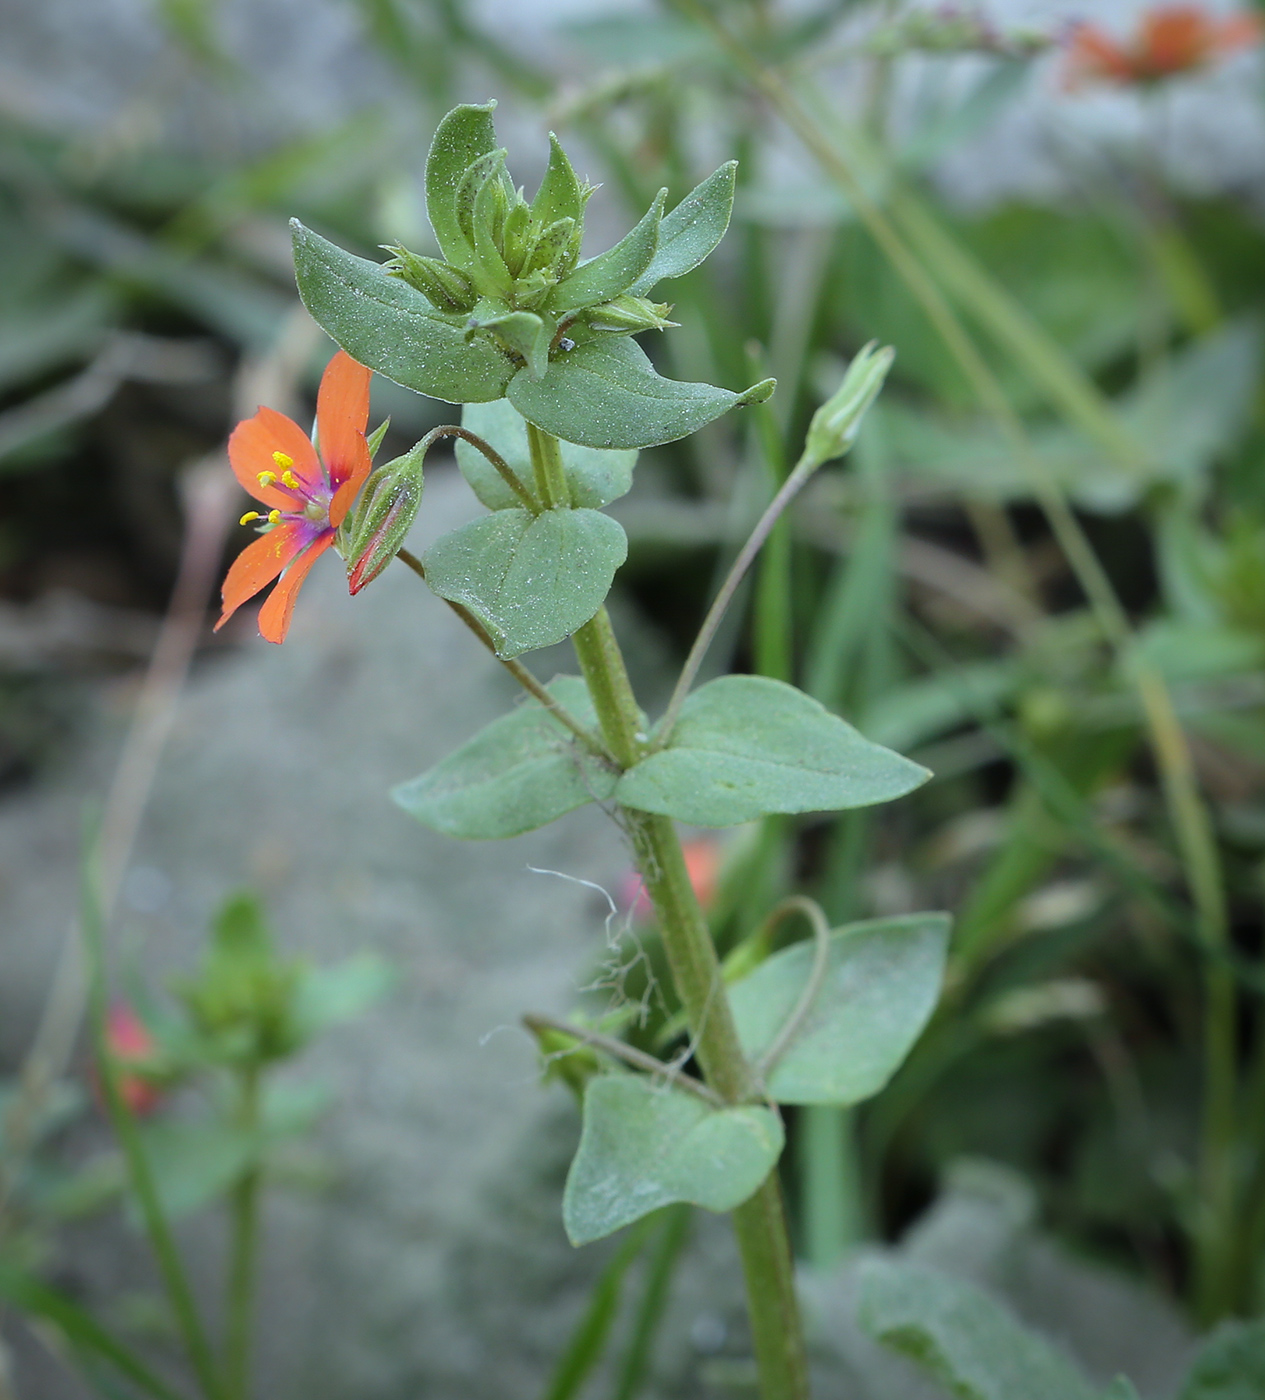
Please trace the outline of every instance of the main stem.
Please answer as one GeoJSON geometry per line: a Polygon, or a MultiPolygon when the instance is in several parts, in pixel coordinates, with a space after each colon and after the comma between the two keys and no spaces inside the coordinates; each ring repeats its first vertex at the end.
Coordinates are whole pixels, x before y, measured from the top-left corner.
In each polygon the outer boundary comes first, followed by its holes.
{"type": "MultiPolygon", "coordinates": [[[[624,807],[622,813],[646,889],[657,916],[677,993],[685,1009],[698,1060],[708,1085],[730,1103],[746,1102],[752,1091],[752,1075],[740,1045],[710,932],[693,890],[675,826],[668,818],[624,807]]],[[[762,1400],[809,1400],[808,1370],[794,1285],[792,1255],[776,1167],[754,1196],[732,1213],[743,1266],[762,1400]]],[[[608,748],[621,766],[630,767],[641,755],[640,714],[605,607],[572,638],[608,748]]]]}
{"type": "MultiPolygon", "coordinates": [[[[225,1376],[227,1400],[245,1400],[248,1393],[250,1344],[256,1267],[260,1173],[258,1166],[251,1166],[231,1189],[230,1204],[232,1237],[227,1289],[225,1356],[225,1376]]],[[[253,1067],[242,1073],[239,1121],[243,1131],[253,1135],[258,1126],[259,1070],[253,1067]]]]}

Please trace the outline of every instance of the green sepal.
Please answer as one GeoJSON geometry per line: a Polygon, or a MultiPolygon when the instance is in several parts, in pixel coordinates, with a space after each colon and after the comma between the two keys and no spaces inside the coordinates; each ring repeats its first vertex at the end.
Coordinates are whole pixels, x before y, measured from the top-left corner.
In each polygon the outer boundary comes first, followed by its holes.
{"type": "Polygon", "coordinates": [[[630,338],[594,340],[553,358],[545,377],[537,382],[521,371],[511,382],[505,394],[525,418],[556,437],[587,446],[606,449],[650,447],[688,436],[733,408],[766,400],[774,392],[775,380],[767,379],[739,394],[706,384],[675,381],[658,376],[647,356],[630,338]]]}
{"type": "Polygon", "coordinates": [[[570,1241],[577,1246],[599,1239],[666,1205],[683,1201],[717,1213],[733,1210],[754,1194],[776,1164],[784,1145],[784,1132],[777,1112],[762,1106],[714,1107],[695,1095],[630,1074],[617,1073],[593,1077],[585,1088],[581,1140],[569,1172],[563,1198],[563,1222],[570,1241]]]}
{"type": "MultiPolygon", "coordinates": [[[[393,789],[391,797],[404,810],[431,829],[461,839],[501,839],[534,830],[591,801],[609,798],[616,775],[596,758],[584,752],[571,733],[539,703],[530,699],[494,722],[424,774],[393,789]]],[[[558,677],[546,689],[584,724],[595,725],[596,719],[585,683],[576,677],[558,677]]]]}
{"type": "Polygon", "coordinates": [[[437,315],[423,294],[373,261],[355,256],[293,221],[295,273],[303,302],[316,321],[354,359],[402,386],[450,403],[479,402],[500,398],[519,367],[509,355],[484,336],[467,341],[464,324],[437,315]]]}
{"type": "Polygon", "coordinates": [[[516,294],[520,299],[538,286],[541,291],[550,291],[557,279],[565,275],[575,263],[576,255],[577,224],[573,219],[565,218],[547,226],[542,230],[524,262],[524,270],[518,281],[516,294]]]}
{"type": "Polygon", "coordinates": [[[582,215],[587,197],[585,189],[576,175],[570,161],[554,133],[549,132],[550,154],[547,169],[531,205],[531,214],[535,223],[546,227],[559,220],[568,218],[578,223],[582,215]]]}
{"type": "Polygon", "coordinates": [[[467,607],[488,630],[500,656],[508,658],[564,640],[595,615],[609,591],[614,574],[627,555],[627,538],[618,523],[597,511],[583,508],[547,510],[535,517],[523,509],[503,510],[471,523],[441,538],[427,551],[424,560],[427,584],[441,597],[467,607]]]}
{"type": "Polygon", "coordinates": [[[580,265],[558,285],[548,301],[550,310],[559,314],[610,300],[629,289],[650,264],[658,244],[665,190],[660,190],[650,208],[635,227],[615,245],[604,253],[580,265]]]}
{"type": "Polygon", "coordinates": [[[496,106],[494,101],[484,105],[461,105],[449,112],[440,123],[432,140],[425,168],[425,189],[428,217],[440,248],[448,261],[464,268],[472,257],[473,246],[461,229],[456,210],[456,195],[459,184],[472,163],[495,148],[495,133],[492,116],[496,106]]]}
{"type": "Polygon", "coordinates": [[[664,217],[660,227],[658,247],[650,264],[629,290],[635,295],[645,296],[659,281],[684,275],[705,260],[723,238],[730,220],[734,199],[737,162],[731,161],[722,166],[700,184],[664,217]]]}
{"type": "Polygon", "coordinates": [[[440,260],[416,254],[399,245],[384,245],[384,250],[394,255],[383,267],[389,274],[400,278],[423,293],[431,303],[435,310],[445,315],[468,314],[476,302],[476,293],[468,278],[457,268],[440,260]]]}
{"type": "MultiPolygon", "coordinates": [[[[572,505],[597,510],[629,492],[638,455],[635,450],[606,451],[560,441],[560,450],[572,505]]],[[[501,456],[529,492],[534,492],[535,485],[525,420],[506,399],[464,407],[461,425],[490,444],[501,456]]],[[[521,500],[477,447],[458,439],[455,450],[460,470],[482,504],[496,511],[521,507],[521,500]]]]}
{"type": "MultiPolygon", "coordinates": [[[[845,926],[831,932],[825,975],[797,1033],[764,1080],[764,1091],[778,1103],[850,1106],[877,1094],[904,1060],[937,1004],[943,977],[951,921],[947,914],[931,913],[872,920],[845,926]]],[[[742,1046],[749,1061],[757,1065],[783,1029],[810,981],[817,952],[812,940],[795,944],[770,957],[730,988],[730,1001],[742,1046]]]]}
{"type": "Polygon", "coordinates": [[[644,759],[623,775],[616,796],[623,805],[670,816],[696,825],[719,827],[739,824],[767,814],[848,809],[893,800],[921,785],[931,775],[925,768],[871,741],[803,692],[778,680],[748,675],[727,675],[704,685],[687,698],[667,746],[644,759]]]}

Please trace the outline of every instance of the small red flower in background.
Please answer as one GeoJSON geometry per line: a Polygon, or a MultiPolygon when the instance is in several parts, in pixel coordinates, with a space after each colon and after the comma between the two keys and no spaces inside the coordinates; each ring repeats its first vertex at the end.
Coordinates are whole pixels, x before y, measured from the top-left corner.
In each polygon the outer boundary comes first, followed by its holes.
{"type": "Polygon", "coordinates": [[[228,443],[229,462],[242,487],[269,510],[266,516],[253,510],[242,517],[241,524],[266,521],[262,535],[242,551],[230,568],[222,588],[223,611],[215,630],[222,626],[240,606],[280,576],[280,580],[259,611],[258,625],[261,635],[274,644],[285,640],[298,591],[316,559],[334,543],[337,531],[372,468],[366,437],[371,371],[340,350],[331,359],[322,377],[317,404],[317,437],[321,452],[293,420],[266,406],[236,427],[228,443]]]}
{"type": "MultiPolygon", "coordinates": [[[[710,837],[684,841],[682,847],[687,871],[695,894],[701,906],[706,909],[714,899],[723,861],[723,850],[720,843],[710,837]]],[[[633,918],[644,919],[652,916],[653,910],[641,877],[635,870],[629,870],[622,880],[621,890],[623,902],[633,918]]]]}
{"type": "Polygon", "coordinates": [[[1263,31],[1259,16],[1245,12],[1225,17],[1215,17],[1198,5],[1166,5],[1148,9],[1131,39],[1122,45],[1095,24],[1081,23],[1072,30],[1068,44],[1065,80],[1069,88],[1096,81],[1123,84],[1147,84],[1204,67],[1231,53],[1259,42],[1263,31]]]}
{"type": "Polygon", "coordinates": [[[152,1062],[158,1047],[151,1034],[132,1008],[123,1002],[110,1009],[106,1025],[106,1046],[115,1065],[117,1085],[125,1104],[134,1115],[142,1116],[153,1112],[165,1095],[160,1084],[139,1071],[152,1062]]]}

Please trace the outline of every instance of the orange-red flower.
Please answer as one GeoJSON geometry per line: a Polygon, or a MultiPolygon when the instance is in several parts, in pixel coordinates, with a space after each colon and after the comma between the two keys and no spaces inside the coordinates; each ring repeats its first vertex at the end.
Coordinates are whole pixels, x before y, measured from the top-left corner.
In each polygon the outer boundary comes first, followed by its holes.
{"type": "Polygon", "coordinates": [[[1097,81],[1124,84],[1146,84],[1202,68],[1236,50],[1258,42],[1263,31],[1259,16],[1244,12],[1225,17],[1213,16],[1199,5],[1160,5],[1145,12],[1132,38],[1121,44],[1096,25],[1082,22],[1070,32],[1065,80],[1070,88],[1097,81]]]}
{"type": "Polygon", "coordinates": [[[229,440],[228,453],[233,471],[246,491],[267,508],[269,513],[247,512],[240,523],[263,522],[261,537],[246,547],[230,567],[222,588],[223,609],[217,631],[240,606],[280,576],[280,580],[259,611],[258,624],[262,637],[277,644],[285,639],[298,591],[316,559],[334,543],[337,531],[370,472],[371,458],[365,435],[368,417],[371,371],[339,349],[322,376],[317,405],[317,447],[294,421],[267,406],[237,426],[229,440]]]}

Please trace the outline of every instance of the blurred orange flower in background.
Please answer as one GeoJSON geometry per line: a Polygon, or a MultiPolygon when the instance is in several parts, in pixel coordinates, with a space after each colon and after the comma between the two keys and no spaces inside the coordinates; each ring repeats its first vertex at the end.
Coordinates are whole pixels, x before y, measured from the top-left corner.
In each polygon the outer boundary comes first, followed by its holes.
{"type": "Polygon", "coordinates": [[[1164,5],[1145,11],[1132,37],[1121,44],[1096,24],[1082,22],[1073,28],[1068,41],[1065,82],[1070,89],[1092,83],[1147,84],[1201,69],[1237,50],[1256,44],[1263,34],[1260,16],[1246,12],[1217,17],[1198,5],[1164,5]]]}
{"type": "Polygon", "coordinates": [[[165,1097],[162,1085],[145,1072],[152,1067],[158,1047],[151,1033],[131,1006],[121,1002],[110,1009],[106,1025],[106,1043],[109,1054],[115,1065],[118,1088],[126,1106],[133,1115],[142,1116],[152,1113],[165,1097]]]}
{"type": "MultiPolygon", "coordinates": [[[[684,841],[682,847],[687,871],[695,894],[701,906],[706,910],[714,899],[723,863],[724,850],[720,842],[712,838],[702,837],[684,841]]],[[[622,901],[634,918],[645,919],[652,917],[653,910],[641,877],[637,871],[629,870],[621,883],[622,901]]]]}

